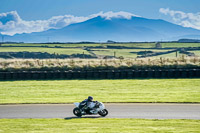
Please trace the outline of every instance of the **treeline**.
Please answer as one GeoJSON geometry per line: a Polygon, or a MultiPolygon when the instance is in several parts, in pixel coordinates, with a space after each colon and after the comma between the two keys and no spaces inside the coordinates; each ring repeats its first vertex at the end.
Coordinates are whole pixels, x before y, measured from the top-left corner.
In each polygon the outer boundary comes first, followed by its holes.
{"type": "Polygon", "coordinates": [[[87,59],[93,58],[97,58],[91,55],[85,54],[74,54],[70,55],[62,54],[55,54],[57,53],[52,54],[45,52],[28,52],[24,51],[26,52],[0,52],[0,58],[9,59],[14,59],[16,58],[23,59],[21,58],[26,59],[59,59],[74,58],[89,58],[87,59]]]}
{"type": "MultiPolygon", "coordinates": [[[[118,44],[122,44],[137,43],[154,43],[158,42],[167,43],[200,43],[200,40],[198,39],[186,39],[182,38],[184,39],[180,39],[176,41],[157,41],[145,42],[147,41],[141,42],[119,42],[111,40],[107,40],[107,42],[92,42],[88,41],[74,42],[54,42],[38,43],[30,43],[33,44],[100,44],[98,43],[107,44],[116,44],[114,43],[118,44]]],[[[0,44],[21,44],[25,42],[13,42],[7,41],[5,42],[1,42],[0,44]]]]}

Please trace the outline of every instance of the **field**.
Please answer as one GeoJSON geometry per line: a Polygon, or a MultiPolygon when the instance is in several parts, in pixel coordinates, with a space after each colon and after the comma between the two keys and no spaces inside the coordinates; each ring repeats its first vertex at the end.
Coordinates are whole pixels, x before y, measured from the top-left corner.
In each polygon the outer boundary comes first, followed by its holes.
{"type": "Polygon", "coordinates": [[[100,46],[104,47],[109,46],[114,46],[112,45],[116,46],[120,46],[135,47],[143,47],[148,48],[155,47],[155,43],[138,43],[122,44],[104,44],[98,43],[100,44],[4,44],[1,46],[43,46],[56,47],[54,46],[60,47],[58,46],[63,47],[93,47],[100,46]]]}
{"type": "MultiPolygon", "coordinates": [[[[155,49],[156,47],[155,43],[128,43],[116,44],[96,43],[94,44],[2,44],[0,45],[4,47],[0,47],[0,52],[46,52],[50,54],[63,54],[67,55],[78,54],[82,54],[91,55],[95,57],[102,58],[106,57],[107,56],[116,57],[131,58],[136,58],[142,54],[138,54],[138,52],[142,52],[144,53],[145,51],[154,53],[161,53],[157,55],[154,55],[154,57],[158,57],[170,58],[178,56],[179,57],[183,55],[181,54],[176,55],[177,53],[176,52],[170,53],[163,53],[163,54],[160,52],[165,52],[174,50],[180,48],[196,47],[200,47],[200,43],[160,43],[162,47],[162,49],[158,48],[159,49],[155,49]],[[122,49],[118,47],[126,47],[122,49]],[[131,49],[127,49],[131,47],[133,48],[131,49]],[[171,49],[166,49],[166,48],[170,48],[171,49]]],[[[195,50],[197,51],[187,51],[193,53],[197,56],[200,56],[199,51],[200,50],[195,50]]],[[[143,54],[143,55],[148,56],[150,55],[143,54]]],[[[182,54],[186,56],[189,56],[186,54],[182,54]]]]}
{"type": "MultiPolygon", "coordinates": [[[[79,102],[91,95],[97,100],[102,102],[113,103],[200,103],[200,79],[123,79],[119,80],[30,80],[22,81],[0,81],[0,104],[21,104],[25,103],[29,104],[66,103],[79,102]]],[[[41,70],[69,70],[74,69],[78,70],[107,69],[124,69],[128,68],[135,69],[147,69],[151,68],[155,69],[160,68],[199,68],[200,64],[200,54],[199,50],[191,50],[187,51],[195,54],[195,56],[190,57],[186,54],[177,53],[175,52],[157,55],[152,57],[138,58],[140,52],[144,53],[149,52],[155,53],[171,51],[179,48],[196,47],[200,47],[200,43],[161,43],[163,49],[155,49],[155,43],[130,43],[128,44],[1,44],[0,52],[46,52],[50,54],[66,54],[64,55],[81,54],[90,55],[98,59],[40,59],[19,59],[14,57],[11,59],[0,59],[0,71],[10,71],[41,70]],[[122,49],[116,47],[114,48],[106,48],[110,46],[127,47],[122,49]],[[129,49],[128,47],[136,47],[134,49],[129,49]],[[114,56],[119,58],[113,59],[114,56]]],[[[29,132],[46,132],[51,133],[60,132],[112,132],[116,133],[141,132],[175,132],[177,133],[200,132],[200,120],[178,120],[174,119],[168,120],[146,119],[117,119],[93,118],[71,119],[68,118],[64,119],[0,119],[0,133],[7,133],[18,132],[22,133],[29,132]]]]}
{"type": "Polygon", "coordinates": [[[191,52],[196,53],[194,54],[200,56],[200,50],[195,50],[197,51],[188,51],[191,52]]]}
{"type": "Polygon", "coordinates": [[[62,80],[40,81],[8,81],[0,82],[0,104],[15,103],[70,103],[82,101],[84,99],[89,95],[93,95],[95,99],[104,102],[128,102],[161,103],[175,102],[182,103],[200,103],[200,79],[142,79],[140,80],[62,80]]]}
{"type": "Polygon", "coordinates": [[[105,119],[99,118],[101,119],[72,119],[68,120],[62,119],[0,119],[0,132],[4,132],[8,133],[17,132],[23,133],[30,132],[44,132],[53,133],[57,132],[61,133],[70,132],[70,133],[85,132],[89,133],[94,132],[101,132],[125,133],[132,132],[136,133],[147,132],[168,132],[185,133],[194,132],[196,133],[200,131],[200,120],[158,120],[130,119],[105,119]]]}
{"type": "MultiPolygon", "coordinates": [[[[149,48],[153,48],[155,47],[155,43],[127,43],[117,44],[119,43],[115,44],[107,44],[101,43],[97,44],[99,43],[93,44],[28,44],[30,43],[26,44],[26,43],[24,44],[2,44],[2,46],[48,46],[53,47],[57,46],[66,47],[82,47],[86,46],[87,48],[87,46],[91,47],[100,46],[104,47],[109,46],[118,46],[135,47],[149,48]]],[[[162,43],[160,44],[164,47],[162,48],[177,47],[200,47],[200,43],[162,43]]]]}
{"type": "MultiPolygon", "coordinates": [[[[92,51],[97,55],[103,55],[110,56],[114,56],[114,52],[115,54],[115,56],[118,57],[123,56],[121,57],[128,58],[136,58],[138,56],[136,52],[145,51],[145,50],[146,49],[90,49],[95,51],[92,51]],[[134,53],[131,53],[132,52],[134,53]]],[[[166,52],[169,50],[153,50],[155,49],[149,51],[157,52],[166,52]]],[[[176,57],[176,56],[175,52],[172,57],[176,57]]],[[[147,51],[148,51],[150,50],[146,50],[147,51]]],[[[159,57],[158,55],[157,57],[159,57]]]]}
{"type": "Polygon", "coordinates": [[[40,47],[42,48],[38,47],[0,47],[0,52],[25,52],[23,51],[32,52],[46,52],[52,54],[54,53],[59,54],[68,54],[66,55],[76,54],[80,53],[81,55],[84,51],[84,54],[89,54],[86,50],[75,48],[73,49],[69,48],[71,49],[59,48],[46,48],[40,47]]]}

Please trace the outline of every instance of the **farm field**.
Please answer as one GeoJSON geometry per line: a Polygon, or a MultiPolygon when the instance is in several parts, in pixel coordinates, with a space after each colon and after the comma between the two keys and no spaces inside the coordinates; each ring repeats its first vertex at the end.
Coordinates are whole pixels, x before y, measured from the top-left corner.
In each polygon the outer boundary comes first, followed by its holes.
{"type": "Polygon", "coordinates": [[[0,104],[17,103],[71,103],[81,101],[86,98],[90,95],[94,96],[94,100],[98,100],[104,102],[111,102],[115,103],[122,102],[126,102],[153,103],[200,103],[200,79],[140,79],[136,80],[62,80],[30,81],[0,81],[0,104]]]}
{"type": "Polygon", "coordinates": [[[26,44],[2,44],[2,46],[46,46],[53,47],[57,46],[64,47],[93,47],[100,46],[104,47],[109,46],[119,46],[134,47],[141,47],[148,48],[155,47],[155,43],[136,43],[120,44],[109,44],[101,43],[97,44],[99,43],[93,44],[28,44],[24,43],[26,44]]]}
{"type": "MultiPolygon", "coordinates": [[[[155,48],[155,43],[137,43],[107,44],[106,43],[100,44],[28,44],[24,43],[26,44],[1,44],[1,46],[8,46],[6,47],[0,47],[0,52],[25,52],[23,51],[30,52],[46,52],[52,54],[63,54],[67,55],[78,54],[83,54],[90,55],[94,57],[103,58],[107,56],[114,57],[132,58],[136,58],[139,56],[145,55],[146,56],[144,53],[146,51],[154,54],[160,52],[166,52],[170,51],[175,50],[182,47],[186,48],[191,47],[200,47],[200,43],[159,43],[161,44],[163,49],[157,48],[159,49],[148,49],[151,48],[155,48]],[[136,49],[129,49],[126,47],[133,47],[136,49]],[[120,47],[124,47],[126,48],[119,49],[118,46],[120,47]],[[140,54],[137,53],[142,52],[144,52],[140,54]],[[164,49],[166,48],[171,48],[169,49],[164,49]],[[110,47],[108,46],[112,46],[112,48],[110,47]]],[[[163,58],[169,58],[176,57],[176,52],[172,53],[167,53],[159,55],[154,55],[154,57],[163,58]]],[[[193,53],[197,56],[199,56],[199,50],[195,50],[197,51],[187,51],[193,53]]],[[[183,56],[181,55],[187,56],[187,54],[178,54],[178,57],[183,56]]]]}
{"type": "Polygon", "coordinates": [[[51,48],[35,47],[0,47],[0,52],[25,52],[23,51],[30,52],[46,52],[52,54],[65,54],[69,55],[74,54],[79,54],[77,53],[83,54],[84,51],[84,54],[89,54],[86,50],[75,48],[73,49],[69,48],[71,49],[59,48],[51,48]]]}
{"type": "MultiPolygon", "coordinates": [[[[121,57],[130,58],[136,58],[138,56],[137,53],[137,52],[144,51],[161,52],[166,52],[170,50],[158,50],[152,49],[154,50],[150,50],[146,49],[148,50],[142,49],[90,49],[97,55],[103,55],[110,56],[114,56],[114,52],[115,54],[115,56],[118,57],[123,56],[121,57]]],[[[169,56],[172,57],[176,57],[176,54],[172,54],[175,56],[169,56]]],[[[169,57],[167,56],[163,55],[166,57],[169,57]]]]}
{"type": "Polygon", "coordinates": [[[56,132],[63,133],[68,132],[72,133],[83,132],[116,132],[114,133],[134,132],[138,133],[139,132],[174,132],[178,133],[199,132],[200,128],[200,120],[171,120],[173,119],[165,120],[159,120],[155,119],[151,120],[151,119],[147,120],[143,119],[107,119],[101,118],[91,119],[88,118],[84,119],[32,119],[0,119],[0,132],[7,132],[5,133],[18,132],[22,133],[31,132],[45,132],[52,133],[56,132]]]}
{"type": "MultiPolygon", "coordinates": [[[[156,56],[156,58],[160,58],[160,57],[164,58],[168,57],[166,58],[175,58],[176,56],[176,52],[172,52],[174,53],[165,54],[156,56]]],[[[182,54],[178,53],[177,56],[180,57],[185,56],[185,54],[182,54]]]]}
{"type": "Polygon", "coordinates": [[[200,50],[195,50],[197,51],[190,51],[188,52],[193,52],[195,55],[200,56],[200,50]]]}
{"type": "Polygon", "coordinates": [[[200,43],[161,43],[161,44],[163,48],[174,47],[200,47],[200,43]]]}
{"type": "MultiPolygon", "coordinates": [[[[24,43],[25,44],[21,43],[23,44],[2,44],[2,46],[46,46],[53,47],[57,46],[66,47],[82,47],[87,46],[91,47],[100,46],[118,46],[135,47],[149,48],[153,48],[155,47],[155,43],[132,43],[112,44],[99,43],[95,44],[32,44],[26,43],[28,44],[24,43]]],[[[176,47],[200,47],[200,43],[161,43],[161,44],[163,48],[176,47]]]]}

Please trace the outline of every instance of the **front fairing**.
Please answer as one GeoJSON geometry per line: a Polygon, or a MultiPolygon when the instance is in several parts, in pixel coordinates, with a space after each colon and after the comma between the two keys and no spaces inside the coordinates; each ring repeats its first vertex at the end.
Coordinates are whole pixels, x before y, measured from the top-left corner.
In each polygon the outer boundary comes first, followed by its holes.
{"type": "Polygon", "coordinates": [[[75,103],[73,104],[77,107],[79,107],[80,103],[75,103]]]}

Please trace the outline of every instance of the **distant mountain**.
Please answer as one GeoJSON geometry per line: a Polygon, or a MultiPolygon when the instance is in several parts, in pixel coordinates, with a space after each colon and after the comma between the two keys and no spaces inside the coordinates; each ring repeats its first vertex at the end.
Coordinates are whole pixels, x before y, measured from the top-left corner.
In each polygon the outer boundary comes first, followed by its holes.
{"type": "Polygon", "coordinates": [[[179,39],[178,42],[185,43],[200,43],[200,40],[198,39],[179,39]]]}
{"type": "Polygon", "coordinates": [[[6,41],[29,42],[48,42],[46,41],[55,42],[60,42],[83,41],[105,41],[109,40],[118,41],[126,41],[124,42],[133,41],[155,41],[166,40],[170,41],[173,40],[177,40],[185,36],[190,36],[190,38],[193,36],[200,36],[200,30],[189,28],[183,27],[179,25],[173,24],[163,20],[148,19],[140,17],[132,17],[131,19],[119,18],[106,19],[100,16],[96,17],[80,23],[72,24],[61,29],[52,29],[42,32],[38,32],[27,34],[17,34],[13,36],[6,36],[6,41]]]}

